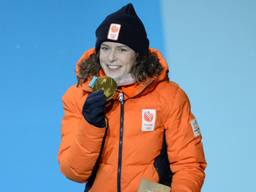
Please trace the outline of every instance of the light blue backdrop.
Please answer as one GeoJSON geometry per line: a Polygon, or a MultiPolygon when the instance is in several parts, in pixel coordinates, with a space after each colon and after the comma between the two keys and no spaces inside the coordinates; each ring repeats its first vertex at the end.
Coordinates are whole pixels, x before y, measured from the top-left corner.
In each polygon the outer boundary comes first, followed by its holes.
{"type": "MultiPolygon", "coordinates": [[[[0,191],[41,192],[50,191],[57,191],[66,192],[83,190],[83,185],[67,180],[60,174],[57,161],[57,155],[60,139],[60,123],[62,115],[61,97],[67,88],[75,82],[75,63],[83,51],[93,46],[95,41],[94,32],[96,28],[105,16],[130,1],[90,1],[80,0],[74,1],[64,0],[60,1],[0,0],[0,63],[1,67],[0,76],[0,118],[1,122],[0,157],[1,172],[0,177],[0,191]]],[[[241,1],[222,0],[210,1],[197,0],[193,1],[177,1],[173,0],[151,1],[131,1],[133,2],[147,29],[152,46],[161,50],[169,63],[171,68],[171,78],[179,83],[189,95],[192,104],[192,108],[200,123],[203,135],[206,155],[209,165],[207,169],[207,176],[204,187],[204,192],[227,191],[253,191],[256,156],[254,151],[256,128],[254,124],[256,90],[254,84],[256,80],[254,76],[256,60],[256,28],[255,24],[256,14],[256,2],[247,0],[241,1]]]]}
{"type": "Polygon", "coordinates": [[[197,118],[203,132],[206,157],[208,161],[207,176],[203,191],[208,192],[226,192],[255,191],[256,155],[256,144],[255,140],[256,130],[255,120],[256,110],[256,76],[255,78],[256,66],[256,1],[250,0],[217,0],[213,1],[205,0],[196,0],[192,1],[188,0],[162,0],[162,7],[165,44],[165,52],[172,70],[171,77],[176,81],[185,89],[189,96],[192,104],[192,108],[197,118]]]}
{"type": "MultiPolygon", "coordinates": [[[[0,62],[1,66],[0,85],[0,119],[1,136],[0,143],[1,148],[0,153],[0,191],[7,192],[68,192],[83,191],[84,185],[78,184],[68,180],[60,173],[57,160],[57,156],[60,140],[60,124],[63,113],[62,111],[61,98],[67,88],[76,82],[75,73],[75,63],[86,49],[93,47],[95,43],[94,31],[107,14],[116,10],[129,1],[107,1],[95,0],[91,1],[81,0],[74,1],[66,0],[45,0],[41,1],[25,0],[0,0],[0,62]]],[[[148,30],[152,46],[157,47],[164,50],[160,9],[159,1],[146,2],[148,1],[132,1],[148,30]]]]}

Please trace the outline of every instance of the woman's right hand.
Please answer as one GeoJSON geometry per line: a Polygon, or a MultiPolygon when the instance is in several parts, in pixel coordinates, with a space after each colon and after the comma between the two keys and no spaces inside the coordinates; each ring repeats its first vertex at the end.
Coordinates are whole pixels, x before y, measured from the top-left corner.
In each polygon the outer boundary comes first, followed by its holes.
{"type": "Polygon", "coordinates": [[[83,108],[82,112],[84,117],[87,122],[97,127],[102,128],[106,127],[105,116],[105,106],[107,101],[105,96],[103,90],[99,90],[88,95],[88,96],[83,107],[83,108]]]}

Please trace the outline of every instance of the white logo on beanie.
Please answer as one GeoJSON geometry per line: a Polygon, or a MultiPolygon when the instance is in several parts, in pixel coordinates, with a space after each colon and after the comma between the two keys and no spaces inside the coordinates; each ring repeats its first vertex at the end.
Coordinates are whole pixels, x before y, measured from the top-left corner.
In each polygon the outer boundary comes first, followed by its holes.
{"type": "Polygon", "coordinates": [[[109,28],[108,34],[107,38],[111,40],[118,40],[119,34],[121,27],[121,25],[119,24],[112,23],[109,28]]]}

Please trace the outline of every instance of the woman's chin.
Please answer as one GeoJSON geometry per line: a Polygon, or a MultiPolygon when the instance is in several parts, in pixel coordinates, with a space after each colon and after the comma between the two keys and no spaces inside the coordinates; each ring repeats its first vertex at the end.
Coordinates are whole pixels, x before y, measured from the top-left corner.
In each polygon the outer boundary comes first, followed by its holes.
{"type": "Polygon", "coordinates": [[[122,78],[121,77],[121,76],[116,74],[110,73],[105,74],[109,77],[113,78],[116,82],[117,81],[122,78]]]}

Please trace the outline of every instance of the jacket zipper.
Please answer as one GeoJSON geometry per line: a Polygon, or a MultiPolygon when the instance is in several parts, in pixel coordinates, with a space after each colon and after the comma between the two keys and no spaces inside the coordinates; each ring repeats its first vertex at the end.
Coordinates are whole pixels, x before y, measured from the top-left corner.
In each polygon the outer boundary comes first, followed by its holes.
{"type": "Polygon", "coordinates": [[[117,184],[117,192],[121,192],[121,181],[122,165],[122,153],[123,139],[123,135],[124,119],[124,95],[121,91],[119,94],[119,101],[121,105],[120,110],[121,110],[120,113],[120,127],[119,142],[118,159],[118,167],[117,184]]]}

